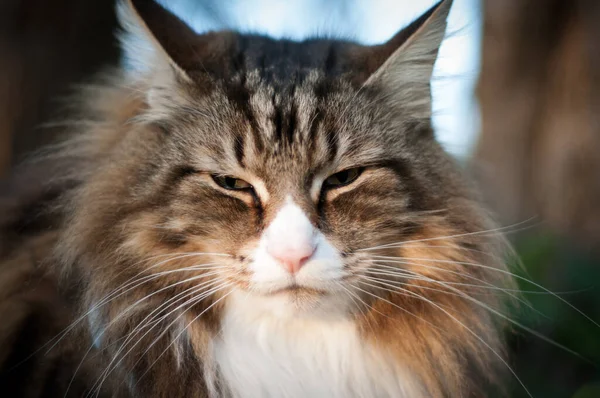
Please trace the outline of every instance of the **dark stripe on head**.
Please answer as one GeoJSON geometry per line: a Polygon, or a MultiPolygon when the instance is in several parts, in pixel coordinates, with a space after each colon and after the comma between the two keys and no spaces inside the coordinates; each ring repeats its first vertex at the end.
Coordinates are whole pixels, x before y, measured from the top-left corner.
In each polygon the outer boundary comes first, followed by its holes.
{"type": "Polygon", "coordinates": [[[271,114],[271,119],[274,126],[275,134],[275,140],[281,143],[283,134],[282,128],[283,120],[282,110],[280,106],[276,102],[275,98],[275,94],[273,94],[272,99],[272,105],[274,109],[272,116],[271,114]]]}
{"type": "Polygon", "coordinates": [[[289,142],[293,142],[294,135],[296,128],[298,117],[298,111],[296,103],[292,100],[290,107],[290,110],[288,118],[287,129],[287,135],[289,142]]]}
{"type": "Polygon", "coordinates": [[[194,174],[198,171],[191,166],[183,165],[178,165],[171,169],[168,175],[167,180],[165,186],[171,186],[176,185],[179,181],[185,178],[190,175],[194,174]]]}
{"type": "Polygon", "coordinates": [[[408,209],[412,211],[422,211],[434,209],[427,196],[423,187],[418,182],[415,176],[413,174],[409,162],[401,159],[384,161],[380,164],[382,167],[386,167],[394,171],[401,179],[406,188],[406,193],[408,196],[408,209]]]}
{"type": "Polygon", "coordinates": [[[246,74],[242,73],[239,83],[231,82],[226,86],[226,94],[231,104],[244,115],[248,122],[252,133],[257,150],[260,151],[264,150],[264,144],[260,132],[259,126],[249,102],[251,94],[246,85],[246,74]]]}
{"type": "Polygon", "coordinates": [[[325,139],[326,138],[328,157],[330,161],[334,160],[337,155],[339,147],[339,140],[337,134],[333,130],[329,129],[327,129],[325,133],[326,135],[325,139]]]}
{"type": "MultiPolygon", "coordinates": [[[[181,164],[180,165],[176,165],[165,171],[161,182],[160,186],[147,197],[145,201],[141,202],[132,202],[127,206],[119,209],[119,215],[118,219],[124,219],[127,215],[147,209],[155,207],[161,207],[171,202],[176,197],[174,193],[182,181],[198,172],[199,171],[189,165],[181,164]]],[[[148,185],[142,181],[137,181],[136,186],[148,185]]]]}
{"type": "Polygon", "coordinates": [[[242,167],[245,167],[244,160],[245,137],[245,134],[240,134],[234,138],[234,149],[235,155],[239,165],[242,167]]]}
{"type": "Polygon", "coordinates": [[[254,208],[256,212],[256,222],[255,224],[256,232],[260,233],[264,228],[264,210],[261,202],[260,199],[257,194],[253,191],[252,192],[254,207],[254,208]]]}
{"type": "Polygon", "coordinates": [[[317,100],[321,101],[326,99],[334,92],[336,87],[334,83],[331,79],[320,79],[316,84],[314,88],[314,93],[317,100]]]}
{"type": "Polygon", "coordinates": [[[297,73],[294,80],[294,81],[290,87],[288,96],[289,100],[289,113],[287,116],[285,126],[285,135],[287,138],[289,143],[292,143],[294,140],[294,135],[296,127],[297,121],[297,107],[294,99],[296,88],[296,82],[298,79],[297,73]]]}

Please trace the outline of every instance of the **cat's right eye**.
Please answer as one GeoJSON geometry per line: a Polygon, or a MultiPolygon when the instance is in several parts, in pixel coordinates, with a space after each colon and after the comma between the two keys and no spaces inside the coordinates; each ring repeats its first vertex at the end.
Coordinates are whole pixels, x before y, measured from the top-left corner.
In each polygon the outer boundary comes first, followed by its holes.
{"type": "Polygon", "coordinates": [[[229,190],[235,190],[240,191],[253,189],[253,186],[249,183],[241,179],[230,176],[218,175],[211,175],[214,182],[222,188],[229,190]]]}

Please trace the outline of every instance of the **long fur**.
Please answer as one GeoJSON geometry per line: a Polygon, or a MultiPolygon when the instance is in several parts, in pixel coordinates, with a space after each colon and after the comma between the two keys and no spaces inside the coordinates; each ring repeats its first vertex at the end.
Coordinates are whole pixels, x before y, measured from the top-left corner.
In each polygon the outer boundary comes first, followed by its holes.
{"type": "MultiPolygon", "coordinates": [[[[504,266],[505,243],[458,168],[434,140],[426,107],[430,97],[428,82],[402,82],[397,67],[413,77],[423,73],[423,57],[432,66],[442,37],[450,2],[445,0],[387,44],[367,47],[348,42],[315,39],[299,43],[226,32],[208,33],[188,42],[178,42],[152,24],[153,13],[167,12],[159,8],[143,8],[127,25],[161,50],[150,54],[164,58],[140,73],[117,71],[81,92],[80,117],[73,121],[69,139],[45,151],[15,175],[1,204],[0,282],[21,287],[23,294],[3,294],[2,315],[24,302],[42,279],[62,312],[47,311],[58,325],[46,333],[58,336],[43,348],[71,359],[56,366],[74,382],[58,384],[59,396],[87,392],[110,396],[186,397],[225,396],[439,397],[482,396],[487,385],[499,385],[507,365],[502,343],[503,314],[512,283],[504,266]],[[252,286],[252,257],[264,232],[290,197],[338,253],[347,276],[323,290],[300,288],[281,295],[259,294],[252,286]],[[329,175],[359,165],[362,173],[356,182],[338,189],[317,189],[329,175]],[[254,191],[226,191],[212,178],[222,174],[253,182],[254,191]]],[[[10,338],[24,323],[15,320],[11,333],[0,334],[3,360],[11,355],[10,338]]],[[[173,31],[191,37],[181,21],[166,16],[173,31]]],[[[21,318],[39,319],[40,313],[24,311],[21,318]]],[[[0,362],[5,370],[16,363],[12,359],[0,362]]],[[[44,363],[36,351],[29,361],[44,363]]],[[[135,12],[138,0],[126,12],[135,12]]],[[[28,351],[40,349],[37,341],[28,351]]]]}

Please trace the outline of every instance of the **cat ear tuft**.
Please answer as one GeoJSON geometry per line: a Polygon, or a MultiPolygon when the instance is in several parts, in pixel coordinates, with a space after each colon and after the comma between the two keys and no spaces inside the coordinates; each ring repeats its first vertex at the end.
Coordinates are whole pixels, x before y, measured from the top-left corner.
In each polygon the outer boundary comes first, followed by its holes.
{"type": "Polygon", "coordinates": [[[440,46],[444,38],[447,25],[447,18],[451,8],[452,0],[442,0],[432,7],[421,16],[385,43],[381,45],[371,47],[368,61],[372,72],[364,84],[366,86],[376,86],[387,92],[385,97],[411,107],[411,111],[415,112],[417,117],[427,118],[431,116],[431,100],[430,83],[440,46]]]}
{"type": "Polygon", "coordinates": [[[121,39],[126,67],[138,72],[167,71],[175,73],[178,77],[188,80],[186,70],[190,65],[190,61],[186,57],[198,36],[188,25],[161,5],[153,0],[119,0],[117,8],[119,19],[124,30],[121,39]]]}

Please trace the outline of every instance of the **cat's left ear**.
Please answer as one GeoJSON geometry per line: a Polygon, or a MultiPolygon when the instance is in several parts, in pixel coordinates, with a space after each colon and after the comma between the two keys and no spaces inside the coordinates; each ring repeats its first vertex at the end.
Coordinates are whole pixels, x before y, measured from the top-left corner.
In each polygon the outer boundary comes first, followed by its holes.
{"type": "Polygon", "coordinates": [[[412,112],[416,112],[421,117],[431,117],[431,101],[430,82],[440,46],[445,35],[447,24],[447,19],[453,0],[442,0],[384,44],[370,47],[368,53],[367,68],[371,73],[364,84],[366,86],[375,86],[384,91],[387,99],[409,106],[412,112]]]}

